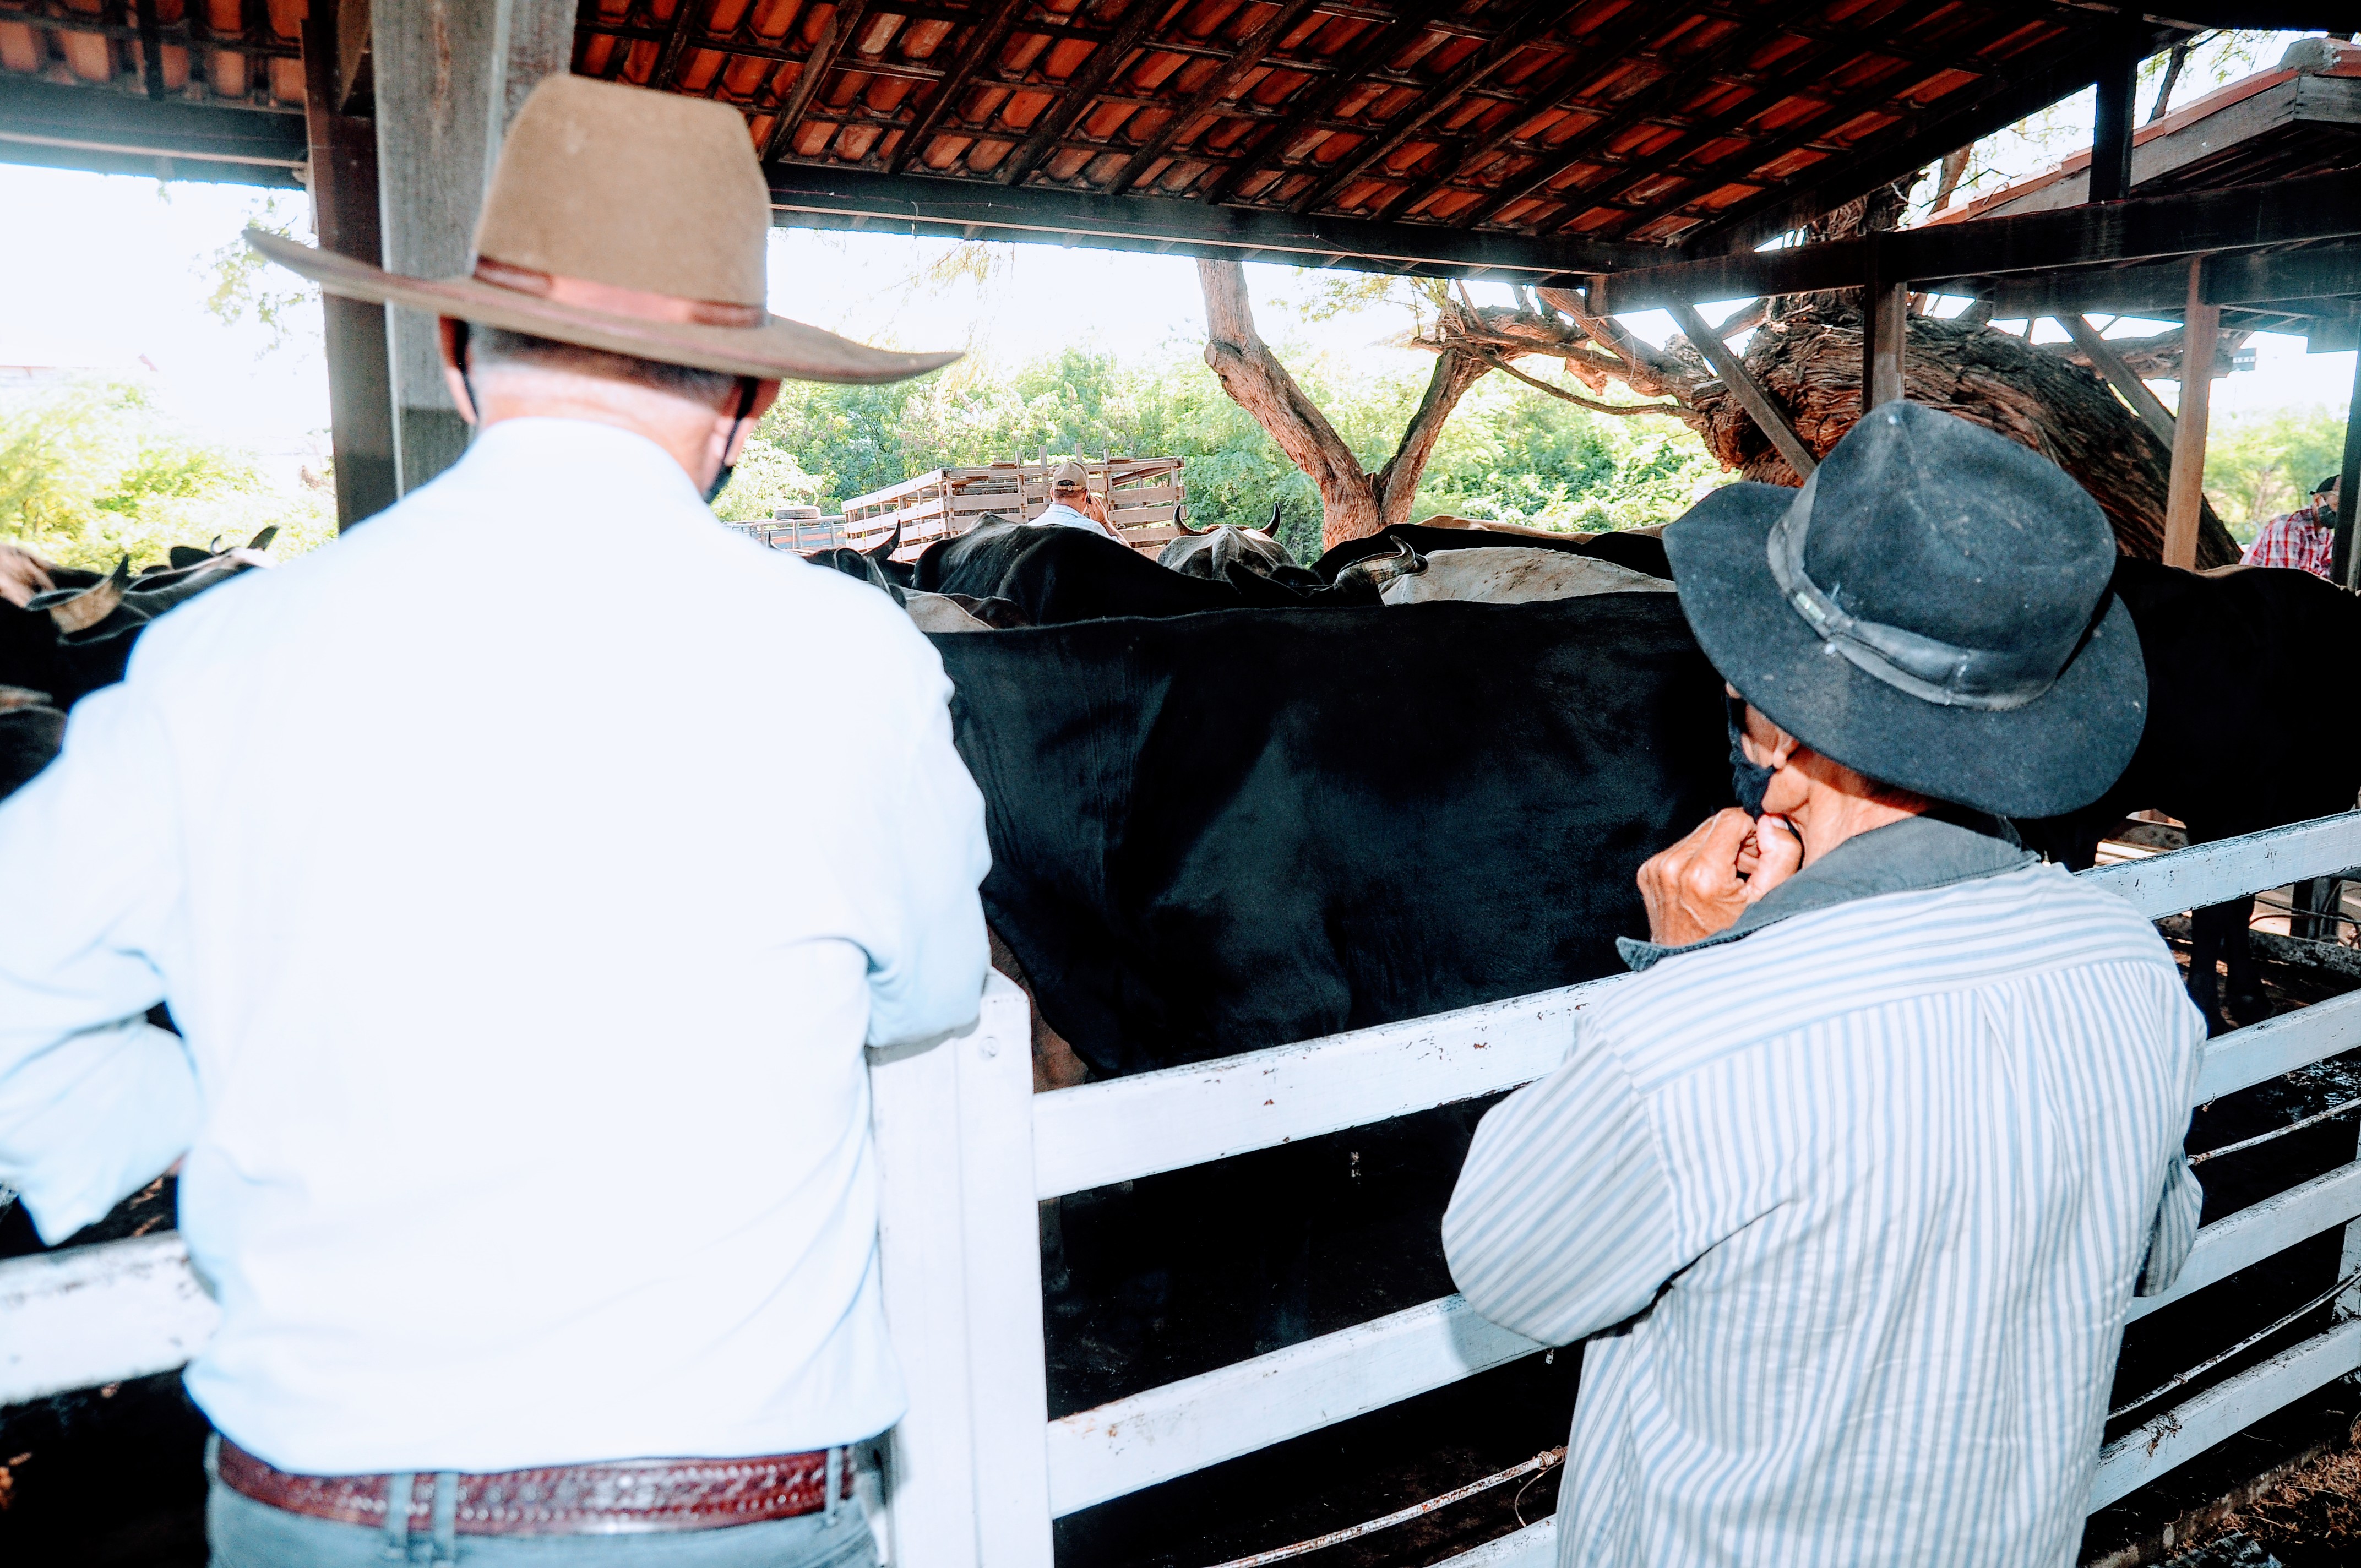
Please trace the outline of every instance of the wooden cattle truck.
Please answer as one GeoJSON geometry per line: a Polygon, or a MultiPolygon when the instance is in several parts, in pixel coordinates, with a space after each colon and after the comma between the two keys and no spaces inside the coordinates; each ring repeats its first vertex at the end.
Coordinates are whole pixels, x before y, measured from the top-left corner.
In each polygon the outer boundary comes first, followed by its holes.
{"type": "Polygon", "coordinates": [[[989,515],[1030,521],[1048,509],[1049,474],[1059,462],[1074,461],[1087,468],[1089,490],[1107,504],[1110,520],[1126,543],[1152,556],[1180,533],[1185,497],[1180,457],[1045,457],[1038,462],[1008,461],[977,466],[939,468],[845,502],[842,543],[862,550],[875,549],[901,527],[901,543],[895,558],[912,559],[928,543],[971,531],[989,515]]]}

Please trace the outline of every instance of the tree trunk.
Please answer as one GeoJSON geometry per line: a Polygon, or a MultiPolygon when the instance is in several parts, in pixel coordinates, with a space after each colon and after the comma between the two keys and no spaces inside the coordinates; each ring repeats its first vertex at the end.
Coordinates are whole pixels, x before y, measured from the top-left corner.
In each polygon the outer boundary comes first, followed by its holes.
{"type": "MultiPolygon", "coordinates": [[[[1983,425],[2040,452],[2077,479],[2105,511],[2125,554],[2160,561],[2170,455],[2169,448],[2092,374],[2054,352],[1982,325],[1915,315],[1908,322],[1904,369],[1907,399],[1983,425]]],[[[1744,356],[1747,367],[1783,408],[1815,456],[1825,455],[1859,418],[1861,361],[1860,316],[1852,306],[1822,304],[1772,319],[1757,331],[1744,356]]],[[[1750,478],[1793,485],[1800,479],[1717,378],[1699,385],[1688,402],[1695,425],[1718,460],[1750,478]]],[[[2235,563],[2239,549],[2209,504],[2202,512],[2197,565],[2202,568],[2235,563]]]]}
{"type": "Polygon", "coordinates": [[[1372,476],[1257,333],[1241,262],[1202,258],[1199,264],[1207,315],[1206,361],[1228,393],[1315,484],[1323,500],[1323,549],[1408,521],[1418,483],[1445,422],[1464,392],[1490,367],[1484,360],[1451,348],[1441,353],[1422,402],[1389,461],[1372,476]]]}

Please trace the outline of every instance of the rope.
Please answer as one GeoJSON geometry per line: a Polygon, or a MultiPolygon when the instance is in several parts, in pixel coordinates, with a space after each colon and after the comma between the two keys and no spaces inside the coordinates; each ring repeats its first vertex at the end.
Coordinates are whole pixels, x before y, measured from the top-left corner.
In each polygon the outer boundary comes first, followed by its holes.
{"type": "Polygon", "coordinates": [[[1546,1471],[1563,1462],[1566,1450],[1563,1446],[1541,1453],[1525,1462],[1427,1501],[1370,1521],[1300,1542],[1218,1564],[1215,1568],[1257,1568],[1328,1547],[1407,1521],[1529,1473],[1546,1471]]]}
{"type": "Polygon", "coordinates": [[[2146,1394],[2107,1413],[2109,1421],[2149,1403],[2169,1391],[2181,1386],[2265,1339],[2328,1301],[2361,1279],[2361,1268],[2357,1268],[2326,1290],[2249,1337],[2177,1376],[2146,1394]]]}
{"type": "Polygon", "coordinates": [[[2193,1167],[2221,1156],[2236,1153],[2294,1133],[2361,1106],[2361,1098],[2355,1098],[2268,1132],[2188,1157],[2188,1163],[2193,1167]]]}

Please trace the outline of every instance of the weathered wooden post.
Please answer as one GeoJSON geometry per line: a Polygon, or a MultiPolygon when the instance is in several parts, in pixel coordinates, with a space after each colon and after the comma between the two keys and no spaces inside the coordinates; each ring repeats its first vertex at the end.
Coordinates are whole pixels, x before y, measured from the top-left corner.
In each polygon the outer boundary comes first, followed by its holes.
{"type": "Polygon", "coordinates": [[[2162,554],[2164,564],[2191,570],[2196,565],[2198,532],[2203,505],[2202,486],[2208,433],[2213,363],[2218,343],[2219,309],[2203,298],[2204,257],[2191,258],[2184,317],[2180,394],[2175,419],[2162,554]]]}
{"type": "MultiPolygon", "coordinates": [[[[397,272],[436,278],[466,274],[473,266],[472,240],[478,212],[509,120],[534,83],[569,69],[576,6],[562,0],[374,0],[371,27],[384,266],[397,272]]],[[[463,455],[469,434],[445,389],[434,319],[419,312],[387,309],[397,486],[405,494],[432,479],[463,455]]]]}

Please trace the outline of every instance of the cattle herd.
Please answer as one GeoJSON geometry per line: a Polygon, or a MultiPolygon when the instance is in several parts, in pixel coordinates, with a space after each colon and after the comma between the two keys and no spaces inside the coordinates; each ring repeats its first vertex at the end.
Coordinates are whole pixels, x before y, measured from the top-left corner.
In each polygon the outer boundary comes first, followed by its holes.
{"type": "MultiPolygon", "coordinates": [[[[1655,531],[1545,537],[1466,526],[1398,526],[1299,565],[1266,530],[1216,529],[1177,541],[1159,562],[1088,530],[991,521],[907,562],[840,548],[813,558],[893,595],[931,637],[952,681],[955,740],[986,799],[994,866],[982,892],[999,959],[1033,995],[1042,1086],[1146,1071],[1548,989],[1617,971],[1616,938],[1644,929],[1633,873],[1643,858],[1732,798],[1722,689],[1687,630],[1655,531]]],[[[2298,571],[2235,568],[2199,575],[2125,559],[2114,581],[2139,630],[2148,668],[2150,715],[2134,762],[2107,796],[2069,817],[2016,824],[2028,844],[2077,867],[2128,812],[2161,810],[2202,841],[2349,808],[2361,784],[2361,740],[2344,724],[2314,724],[2307,670],[2361,640],[2361,601],[2298,571]]],[[[71,704],[115,679],[146,621],[236,573],[267,564],[268,533],[242,548],[174,551],[170,564],[138,574],[71,572],[25,609],[0,604],[0,794],[33,776],[57,749],[71,704]]],[[[2201,915],[2191,992],[2224,1027],[2212,957],[2228,958],[2232,1017],[2260,1003],[2243,903],[2201,915]]],[[[1278,1288],[1254,1337],[1264,1348],[1306,1332],[1301,1289],[1278,1288]]],[[[1276,1217],[1281,1277],[1301,1280],[1302,1215],[1276,1217]]]]}

